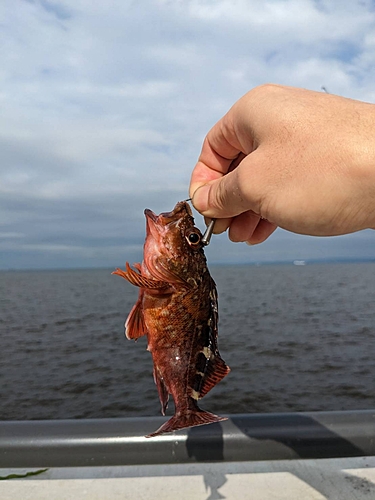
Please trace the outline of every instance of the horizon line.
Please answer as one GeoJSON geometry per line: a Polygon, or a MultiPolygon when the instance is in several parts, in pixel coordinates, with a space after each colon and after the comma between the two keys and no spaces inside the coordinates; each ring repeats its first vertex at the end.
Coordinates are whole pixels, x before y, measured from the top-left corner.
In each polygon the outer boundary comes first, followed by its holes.
{"type": "MultiPolygon", "coordinates": [[[[363,263],[375,263],[375,258],[363,258],[350,257],[346,258],[307,259],[295,259],[255,261],[240,261],[236,262],[228,261],[218,261],[210,262],[208,266],[253,266],[257,267],[261,266],[288,265],[293,265],[297,267],[302,267],[307,265],[322,264],[340,264],[363,263]]],[[[99,265],[97,266],[84,266],[62,267],[49,267],[41,268],[37,267],[33,268],[29,267],[21,268],[0,268],[0,272],[30,272],[55,271],[98,270],[115,269],[115,266],[103,266],[99,265]]]]}

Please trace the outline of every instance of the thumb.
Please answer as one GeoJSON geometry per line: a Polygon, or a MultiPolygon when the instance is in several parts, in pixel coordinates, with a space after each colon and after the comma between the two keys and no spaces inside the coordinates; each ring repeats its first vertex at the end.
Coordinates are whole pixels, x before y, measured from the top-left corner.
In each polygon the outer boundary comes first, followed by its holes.
{"type": "Polygon", "coordinates": [[[241,182],[242,175],[245,167],[247,166],[242,163],[233,171],[218,179],[209,182],[197,188],[192,197],[192,203],[195,209],[207,217],[214,218],[227,218],[236,216],[248,210],[252,210],[257,213],[256,206],[249,198],[249,194],[244,191],[245,183],[241,182]]]}

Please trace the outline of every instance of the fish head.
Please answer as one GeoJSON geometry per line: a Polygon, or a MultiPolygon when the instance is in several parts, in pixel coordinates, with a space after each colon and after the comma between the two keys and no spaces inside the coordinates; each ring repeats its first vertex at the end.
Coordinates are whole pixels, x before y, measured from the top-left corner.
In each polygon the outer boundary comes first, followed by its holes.
{"type": "Polygon", "coordinates": [[[177,203],[172,212],[164,212],[157,215],[151,210],[145,209],[146,223],[146,238],[144,248],[144,260],[142,268],[145,273],[155,279],[167,281],[173,285],[188,283],[194,281],[196,277],[201,275],[206,266],[206,260],[204,255],[201,231],[195,226],[191,208],[187,202],[183,201],[177,203]]]}

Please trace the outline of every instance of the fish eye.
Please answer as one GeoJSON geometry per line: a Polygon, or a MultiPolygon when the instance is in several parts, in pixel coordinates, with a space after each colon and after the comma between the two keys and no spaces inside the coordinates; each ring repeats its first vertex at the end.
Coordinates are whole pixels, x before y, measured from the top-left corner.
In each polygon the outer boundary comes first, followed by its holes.
{"type": "Polygon", "coordinates": [[[201,236],[198,232],[192,231],[185,237],[191,246],[195,246],[199,244],[201,240],[201,236]]]}

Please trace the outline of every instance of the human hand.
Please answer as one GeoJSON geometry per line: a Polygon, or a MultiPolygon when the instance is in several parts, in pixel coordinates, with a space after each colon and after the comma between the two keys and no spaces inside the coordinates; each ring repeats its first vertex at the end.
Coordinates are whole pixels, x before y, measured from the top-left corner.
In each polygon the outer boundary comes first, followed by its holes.
{"type": "Polygon", "coordinates": [[[210,131],[205,139],[200,157],[191,177],[190,194],[194,207],[206,217],[218,219],[214,231],[219,234],[228,228],[231,241],[246,241],[252,245],[266,240],[278,226],[296,233],[318,236],[338,235],[375,227],[375,105],[333,95],[277,85],[263,85],[252,90],[242,97],[210,131]]]}

